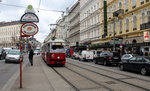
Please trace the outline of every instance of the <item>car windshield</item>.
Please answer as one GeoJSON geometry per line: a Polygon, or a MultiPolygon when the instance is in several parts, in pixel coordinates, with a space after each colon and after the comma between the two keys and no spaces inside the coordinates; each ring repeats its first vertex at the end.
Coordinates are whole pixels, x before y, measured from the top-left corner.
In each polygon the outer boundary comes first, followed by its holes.
{"type": "Polygon", "coordinates": [[[7,53],[12,49],[4,49],[7,53]]]}
{"type": "Polygon", "coordinates": [[[54,53],[65,53],[65,49],[64,49],[63,45],[52,45],[52,49],[51,52],[54,53]]]}
{"type": "Polygon", "coordinates": [[[145,57],[147,58],[143,58],[147,61],[145,62],[150,62],[150,58],[149,57],[145,57]]]}
{"type": "Polygon", "coordinates": [[[16,50],[11,50],[11,52],[10,50],[8,54],[15,55],[20,55],[20,51],[16,50]]]}
{"type": "Polygon", "coordinates": [[[33,52],[40,52],[40,50],[36,50],[33,52]]]}

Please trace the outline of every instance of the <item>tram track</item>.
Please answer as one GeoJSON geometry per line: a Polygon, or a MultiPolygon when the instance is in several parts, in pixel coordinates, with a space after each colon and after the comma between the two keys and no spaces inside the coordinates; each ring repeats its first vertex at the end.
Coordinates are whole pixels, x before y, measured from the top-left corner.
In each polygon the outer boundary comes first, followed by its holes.
{"type": "MultiPolygon", "coordinates": [[[[81,64],[92,67],[97,69],[101,69],[101,70],[109,72],[114,73],[116,74],[125,76],[129,78],[132,78],[140,80],[147,82],[150,82],[150,80],[144,79],[138,77],[132,76],[126,74],[120,73],[114,71],[112,72],[112,70],[108,70],[103,68],[101,68],[91,65],[82,63],[81,61],[80,64],[81,64]]],[[[68,62],[67,63],[75,65],[72,63],[68,62]]]]}
{"type": "Polygon", "coordinates": [[[102,76],[115,80],[129,85],[135,87],[146,91],[150,91],[150,88],[148,88],[141,86],[137,84],[129,83],[131,82],[125,80],[130,80],[134,79],[135,81],[135,79],[140,80],[140,81],[149,83],[150,81],[148,80],[146,80],[138,78],[132,76],[126,75],[119,73],[115,72],[115,73],[110,71],[110,70],[103,69],[91,66],[95,69],[100,70],[101,70],[105,71],[110,72],[113,74],[118,74],[124,76],[126,76],[118,79],[116,76],[116,78],[111,76],[111,75],[104,74],[97,71],[94,71],[89,68],[90,65],[82,64],[82,68],[80,63],[80,66],[76,64],[68,62],[66,63],[73,66],[74,66],[78,68],[86,70],[95,74],[97,74],[101,76],[102,76]],[[85,66],[89,66],[87,67],[83,67],[83,65],[85,66]]]}
{"type": "Polygon", "coordinates": [[[53,67],[51,68],[64,80],[76,91],[79,91],[79,89],[70,82],[61,74],[53,67]]]}
{"type": "MultiPolygon", "coordinates": [[[[74,84],[73,83],[73,82],[68,79],[67,80],[67,76],[66,78],[62,73],[61,74],[62,70],[61,71],[59,70],[63,68],[58,69],[54,67],[51,68],[56,72],[56,73],[62,77],[62,79],[64,79],[69,85],[73,87],[75,91],[80,91],[84,90],[89,91],[94,90],[98,91],[102,89],[102,90],[106,89],[104,90],[111,91],[115,91],[115,90],[104,85],[93,80],[88,77],[81,74],[67,67],[65,67],[66,70],[70,70],[69,71],[74,73],[75,74],[76,74],[81,77],[89,81],[90,82],[95,84],[97,86],[90,86],[92,87],[86,86],[88,87],[81,87],[83,86],[79,87],[74,84]]],[[[85,84],[89,84],[91,83],[87,83],[85,84]]]]}

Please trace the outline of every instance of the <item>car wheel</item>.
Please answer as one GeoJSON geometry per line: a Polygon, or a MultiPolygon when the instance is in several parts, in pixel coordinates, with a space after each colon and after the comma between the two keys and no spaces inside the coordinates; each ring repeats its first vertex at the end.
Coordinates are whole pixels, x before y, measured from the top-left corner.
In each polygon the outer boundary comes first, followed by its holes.
{"type": "Polygon", "coordinates": [[[8,63],[8,61],[5,61],[5,63],[8,63]]]}
{"type": "Polygon", "coordinates": [[[119,67],[121,71],[124,71],[124,67],[125,66],[121,65],[119,67]]]}
{"type": "Polygon", "coordinates": [[[103,64],[106,66],[108,65],[106,61],[105,60],[103,64]]]}
{"type": "Polygon", "coordinates": [[[141,68],[140,72],[142,75],[146,75],[147,73],[147,71],[145,67],[141,68]]]}
{"type": "Polygon", "coordinates": [[[96,64],[97,64],[97,61],[95,60],[92,61],[96,64]]]}

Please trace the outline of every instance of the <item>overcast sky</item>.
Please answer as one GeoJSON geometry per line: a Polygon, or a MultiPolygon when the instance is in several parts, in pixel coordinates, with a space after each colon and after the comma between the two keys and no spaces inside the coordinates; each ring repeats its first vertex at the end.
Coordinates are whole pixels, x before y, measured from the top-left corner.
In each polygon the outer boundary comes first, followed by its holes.
{"type": "Polygon", "coordinates": [[[8,22],[11,21],[20,20],[21,16],[23,15],[25,11],[27,6],[31,4],[35,9],[36,13],[36,15],[38,15],[39,19],[39,23],[37,24],[39,28],[39,32],[35,35],[35,37],[38,41],[43,42],[43,41],[47,35],[48,35],[50,31],[50,27],[49,24],[55,24],[57,20],[61,17],[62,12],[55,12],[58,11],[65,11],[67,7],[71,7],[77,0],[41,0],[41,3],[39,9],[40,7],[39,14],[37,11],[37,9],[39,5],[40,0],[2,0],[2,2],[0,2],[0,22],[4,21],[8,22]],[[41,9],[45,9],[46,10],[41,10],[41,9]]]}

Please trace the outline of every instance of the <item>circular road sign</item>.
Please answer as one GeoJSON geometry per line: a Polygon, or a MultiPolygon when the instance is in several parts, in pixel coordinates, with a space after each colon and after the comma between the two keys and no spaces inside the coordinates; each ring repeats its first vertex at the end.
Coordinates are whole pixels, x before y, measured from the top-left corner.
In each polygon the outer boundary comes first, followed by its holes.
{"type": "Polygon", "coordinates": [[[25,23],[23,24],[22,24],[21,28],[21,32],[25,35],[31,36],[35,35],[38,31],[38,26],[36,24],[32,23],[25,23]]]}

